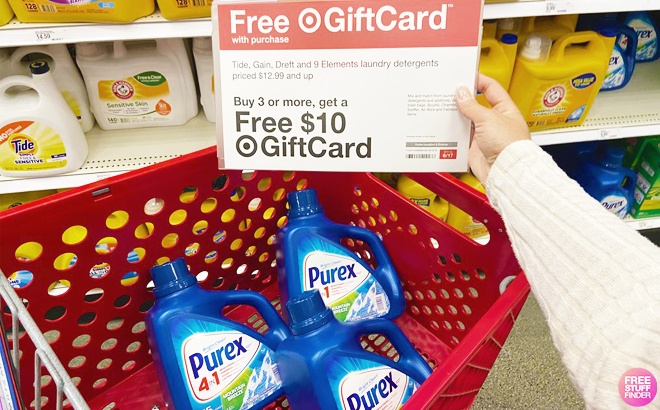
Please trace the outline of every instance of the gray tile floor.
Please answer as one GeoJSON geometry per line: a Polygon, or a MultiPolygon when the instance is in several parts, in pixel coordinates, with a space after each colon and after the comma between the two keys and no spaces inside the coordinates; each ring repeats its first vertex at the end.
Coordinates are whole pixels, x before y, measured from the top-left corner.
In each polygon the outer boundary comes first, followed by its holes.
{"type": "Polygon", "coordinates": [[[563,410],[584,409],[584,403],[572,386],[565,369],[551,340],[546,322],[535,299],[530,295],[507,341],[476,400],[472,409],[477,410],[559,409],[563,410]]]}

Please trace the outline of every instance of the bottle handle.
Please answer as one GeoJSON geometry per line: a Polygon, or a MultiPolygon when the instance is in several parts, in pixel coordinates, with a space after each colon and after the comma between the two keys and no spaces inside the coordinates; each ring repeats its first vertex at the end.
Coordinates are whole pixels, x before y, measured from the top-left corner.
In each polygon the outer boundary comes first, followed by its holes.
{"type": "Polygon", "coordinates": [[[268,299],[258,292],[243,290],[236,290],[232,291],[225,291],[223,294],[224,301],[219,308],[221,309],[229,305],[248,305],[254,307],[261,315],[268,325],[269,329],[264,335],[272,344],[277,345],[289,336],[288,328],[268,299]]]}
{"type": "Polygon", "coordinates": [[[34,81],[31,77],[23,75],[12,75],[0,80],[0,99],[4,99],[7,90],[12,87],[17,86],[24,86],[34,90],[39,93],[35,85],[34,81]]]}
{"type": "Polygon", "coordinates": [[[557,62],[563,61],[565,53],[565,49],[572,45],[576,44],[587,43],[586,48],[592,48],[601,40],[599,34],[594,31],[589,30],[586,31],[571,33],[565,35],[556,40],[551,49],[549,60],[553,60],[557,62]]]}
{"type": "MultiPolygon", "coordinates": [[[[629,77],[631,76],[634,70],[636,62],[636,56],[638,40],[637,33],[633,28],[623,25],[625,27],[621,27],[621,31],[624,36],[627,37],[627,45],[623,56],[625,60],[627,69],[626,75],[629,77]]],[[[617,40],[618,43],[618,37],[617,40]]]]}
{"type": "Polygon", "coordinates": [[[415,381],[421,384],[431,375],[432,370],[421,356],[415,349],[409,340],[397,325],[390,321],[385,319],[374,319],[350,325],[354,328],[356,338],[363,335],[376,334],[382,334],[387,337],[399,354],[399,364],[408,370],[415,381]]]}
{"type": "Polygon", "coordinates": [[[125,56],[127,52],[126,45],[125,47],[124,41],[120,40],[113,42],[113,56],[116,58],[121,58],[125,56]]]}
{"type": "MultiPolygon", "coordinates": [[[[400,282],[393,275],[379,274],[383,273],[387,266],[393,266],[393,263],[380,238],[375,234],[367,229],[354,226],[343,226],[342,230],[346,231],[347,235],[342,236],[363,241],[369,245],[377,262],[377,266],[375,270],[376,274],[379,275],[379,281],[388,292],[394,300],[403,300],[403,291],[400,282]],[[392,279],[385,282],[384,279],[392,279]]],[[[390,318],[398,317],[403,311],[397,312],[393,303],[389,313],[385,316],[390,318]]]]}

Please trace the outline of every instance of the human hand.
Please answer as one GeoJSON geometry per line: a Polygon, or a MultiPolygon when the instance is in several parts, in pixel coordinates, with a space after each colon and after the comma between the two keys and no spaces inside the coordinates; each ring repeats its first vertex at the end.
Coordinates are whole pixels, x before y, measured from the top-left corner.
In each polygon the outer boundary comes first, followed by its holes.
{"type": "Polygon", "coordinates": [[[473,122],[472,142],[469,153],[468,162],[473,173],[481,182],[485,184],[490,169],[500,153],[510,144],[517,141],[531,139],[529,129],[522,115],[506,91],[497,81],[480,73],[477,88],[482,93],[493,108],[489,109],[479,104],[471,94],[470,90],[464,86],[457,87],[456,98],[458,109],[462,114],[473,122]]]}

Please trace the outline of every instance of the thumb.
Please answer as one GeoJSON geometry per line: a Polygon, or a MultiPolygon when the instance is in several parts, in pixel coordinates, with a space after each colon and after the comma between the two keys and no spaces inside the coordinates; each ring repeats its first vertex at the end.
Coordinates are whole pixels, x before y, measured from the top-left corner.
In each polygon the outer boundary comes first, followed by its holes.
{"type": "Polygon", "coordinates": [[[459,111],[466,117],[476,124],[485,120],[490,110],[478,103],[466,86],[462,85],[456,89],[456,101],[459,111]]]}

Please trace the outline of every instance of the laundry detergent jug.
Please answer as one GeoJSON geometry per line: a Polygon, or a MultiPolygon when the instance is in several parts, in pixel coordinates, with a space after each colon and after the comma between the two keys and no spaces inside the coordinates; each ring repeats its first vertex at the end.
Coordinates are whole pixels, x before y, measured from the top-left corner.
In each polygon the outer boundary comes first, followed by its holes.
{"type": "Polygon", "coordinates": [[[209,122],[216,122],[215,86],[214,77],[214,71],[212,47],[212,41],[210,37],[199,37],[193,39],[193,51],[200,93],[200,101],[204,111],[205,116],[209,122]]]}
{"type": "MultiPolygon", "coordinates": [[[[515,63],[518,37],[513,34],[504,34],[499,41],[493,38],[486,38],[482,40],[479,64],[479,72],[492,78],[499,82],[505,90],[508,90],[515,63]]],[[[490,108],[490,104],[486,100],[483,94],[479,92],[475,99],[481,104],[490,108]]]]}
{"type": "Polygon", "coordinates": [[[73,22],[120,23],[130,22],[153,13],[155,9],[155,0],[123,0],[109,1],[87,0],[9,0],[18,20],[25,23],[69,23],[73,22]]]}
{"type": "Polygon", "coordinates": [[[32,61],[41,60],[47,61],[51,69],[52,75],[56,82],[57,86],[74,114],[78,119],[84,132],[91,130],[94,124],[94,118],[91,112],[86,88],[78,69],[66,45],[62,44],[51,44],[53,45],[19,47],[12,53],[10,61],[10,70],[12,74],[29,74],[29,65],[32,61]]]}
{"type": "Polygon", "coordinates": [[[180,38],[137,41],[116,41],[112,43],[76,43],[77,61],[85,81],[92,109],[100,128],[106,130],[183,125],[198,113],[197,93],[191,66],[184,40],[180,38]]]}
{"type": "Polygon", "coordinates": [[[548,37],[554,42],[564,35],[575,32],[576,27],[579,15],[575,14],[563,14],[561,15],[533,16],[523,17],[519,36],[519,40],[523,45],[529,35],[534,33],[544,35],[548,37]]]}
{"type": "Polygon", "coordinates": [[[0,80],[0,175],[11,177],[39,177],[57,175],[79,169],[86,159],[88,152],[87,140],[77,120],[58,89],[45,61],[39,61],[31,64],[32,77],[17,75],[10,76],[0,80]],[[21,87],[19,91],[9,92],[15,86],[21,87]]]}
{"type": "Polygon", "coordinates": [[[157,0],[158,7],[162,15],[167,19],[173,20],[197,18],[210,17],[211,15],[211,7],[213,0],[157,0]]]}
{"type": "Polygon", "coordinates": [[[649,12],[643,11],[630,12],[626,14],[623,23],[632,28],[636,31],[638,37],[636,55],[636,62],[647,62],[657,60],[660,56],[660,47],[658,35],[659,28],[658,24],[653,18],[649,12]]]}
{"type": "Polygon", "coordinates": [[[0,0],[0,26],[4,25],[10,22],[13,17],[14,17],[14,13],[10,6],[8,2],[8,0],[0,0]]]}

